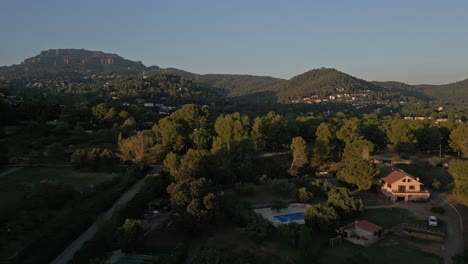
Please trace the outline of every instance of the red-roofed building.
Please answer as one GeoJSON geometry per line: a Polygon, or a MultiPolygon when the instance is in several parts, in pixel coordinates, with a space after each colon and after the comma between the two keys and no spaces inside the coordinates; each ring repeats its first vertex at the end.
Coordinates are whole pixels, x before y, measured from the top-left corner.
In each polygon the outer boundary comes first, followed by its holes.
{"type": "Polygon", "coordinates": [[[425,200],[429,199],[430,193],[422,187],[424,185],[416,178],[402,170],[398,169],[394,169],[392,172],[385,177],[381,178],[381,182],[382,184],[381,189],[382,193],[393,201],[406,201],[425,200]]]}
{"type": "Polygon", "coordinates": [[[339,232],[343,239],[347,240],[351,242],[359,245],[368,246],[382,237],[382,227],[370,222],[365,220],[357,221],[350,224],[339,229],[339,232]]]}

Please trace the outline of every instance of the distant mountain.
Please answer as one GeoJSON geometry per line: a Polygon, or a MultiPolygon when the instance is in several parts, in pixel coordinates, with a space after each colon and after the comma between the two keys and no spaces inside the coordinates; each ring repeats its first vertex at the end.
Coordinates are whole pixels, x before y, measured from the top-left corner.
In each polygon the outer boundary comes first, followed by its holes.
{"type": "Polygon", "coordinates": [[[88,74],[92,73],[97,74],[122,71],[123,74],[134,73],[139,73],[147,68],[142,63],[125,59],[115,54],[111,54],[98,51],[90,51],[82,49],[50,49],[52,50],[41,51],[39,55],[24,60],[21,64],[0,68],[0,72],[14,74],[24,74],[61,75],[73,75],[88,74]]]}
{"type": "Polygon", "coordinates": [[[368,82],[331,68],[323,68],[311,70],[287,80],[266,76],[261,76],[230,74],[197,74],[174,68],[161,68],[157,66],[147,67],[139,61],[131,61],[114,54],[105,53],[100,51],[92,51],[81,49],[50,49],[52,50],[41,51],[39,55],[26,59],[20,64],[0,67],[0,78],[27,78],[34,77],[34,79],[69,78],[78,77],[74,80],[80,81],[85,76],[94,75],[115,74],[123,76],[132,77],[143,75],[160,74],[174,75],[191,81],[202,88],[207,88],[225,95],[238,97],[253,96],[260,98],[267,94],[283,102],[289,102],[306,97],[313,96],[324,98],[330,95],[340,93],[356,93],[360,91],[376,92],[378,97],[383,93],[398,93],[409,96],[414,96],[424,99],[436,98],[441,99],[464,99],[468,101],[468,79],[463,81],[444,85],[410,85],[399,82],[368,82]]]}

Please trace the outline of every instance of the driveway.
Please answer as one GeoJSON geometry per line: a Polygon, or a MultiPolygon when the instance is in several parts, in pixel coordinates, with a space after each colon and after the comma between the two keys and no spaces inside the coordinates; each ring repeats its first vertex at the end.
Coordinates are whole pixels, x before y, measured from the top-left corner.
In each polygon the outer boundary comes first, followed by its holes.
{"type": "Polygon", "coordinates": [[[93,237],[97,230],[98,222],[110,219],[115,210],[126,204],[130,200],[137,194],[144,185],[144,182],[147,177],[155,176],[161,171],[162,167],[161,165],[155,165],[157,166],[152,166],[152,168],[148,174],[143,178],[136,183],[124,193],[110,209],[99,217],[91,226],[74,241],[58,256],[50,264],[61,264],[68,263],[73,257],[76,252],[82,247],[85,242],[89,240],[93,237]]]}
{"type": "Polygon", "coordinates": [[[456,209],[449,203],[445,201],[445,194],[441,194],[433,192],[432,191],[429,203],[416,203],[400,202],[390,205],[370,206],[366,206],[367,209],[380,208],[388,208],[393,207],[402,208],[410,211],[419,219],[427,219],[428,216],[435,214],[429,210],[433,206],[438,206],[446,210],[443,215],[435,215],[444,222],[446,236],[443,245],[443,253],[444,263],[448,264],[452,264],[452,257],[457,254],[463,252],[463,226],[461,217],[456,209]]]}

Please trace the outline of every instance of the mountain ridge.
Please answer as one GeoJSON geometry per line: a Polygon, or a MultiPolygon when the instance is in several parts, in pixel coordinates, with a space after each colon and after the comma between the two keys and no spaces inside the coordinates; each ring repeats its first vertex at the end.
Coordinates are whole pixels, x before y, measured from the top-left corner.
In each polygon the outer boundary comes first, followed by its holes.
{"type": "Polygon", "coordinates": [[[91,74],[116,73],[120,75],[163,74],[175,75],[192,81],[200,86],[221,92],[228,96],[241,96],[256,93],[270,92],[275,93],[278,99],[282,101],[288,101],[315,94],[321,97],[327,96],[335,91],[352,92],[366,90],[378,92],[388,90],[401,92],[406,95],[416,96],[420,94],[434,98],[452,98],[461,93],[468,98],[468,79],[452,83],[440,85],[411,85],[401,82],[390,81],[384,82],[374,81],[370,82],[332,68],[320,68],[310,70],[295,76],[287,80],[269,76],[259,76],[247,74],[198,74],[175,68],[161,68],[155,65],[146,66],[140,61],[134,61],[126,59],[116,54],[99,51],[92,51],[84,49],[51,49],[41,51],[38,55],[28,58],[19,64],[0,67],[0,76],[4,74],[11,76],[43,75],[72,77],[80,77],[91,74]]]}

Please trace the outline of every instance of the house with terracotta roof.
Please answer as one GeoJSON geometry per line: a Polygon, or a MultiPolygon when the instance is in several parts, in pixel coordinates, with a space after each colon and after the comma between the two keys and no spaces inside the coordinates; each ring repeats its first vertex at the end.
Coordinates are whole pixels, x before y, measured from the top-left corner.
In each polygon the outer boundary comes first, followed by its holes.
{"type": "Polygon", "coordinates": [[[423,184],[419,180],[419,178],[417,178],[400,169],[392,169],[394,170],[385,177],[381,178],[381,184],[382,182],[381,190],[383,194],[393,201],[414,201],[425,200],[429,199],[430,193],[428,190],[424,189],[423,184]]]}
{"type": "Polygon", "coordinates": [[[367,246],[373,243],[383,237],[382,227],[370,222],[365,220],[356,221],[339,229],[338,231],[342,238],[353,243],[358,245],[367,246]]]}

